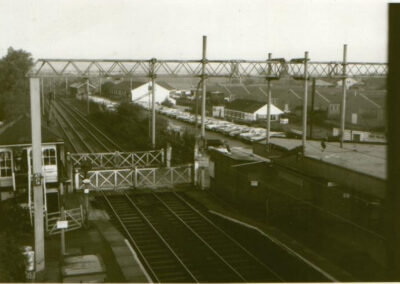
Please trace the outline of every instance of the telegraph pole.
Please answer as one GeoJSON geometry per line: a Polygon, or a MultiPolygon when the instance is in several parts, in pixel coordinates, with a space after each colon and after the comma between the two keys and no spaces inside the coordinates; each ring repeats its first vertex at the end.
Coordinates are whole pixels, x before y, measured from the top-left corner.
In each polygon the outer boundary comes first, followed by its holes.
{"type": "MultiPolygon", "coordinates": [[[[268,76],[267,83],[267,90],[268,94],[267,103],[267,117],[266,136],[266,144],[267,150],[269,149],[270,137],[270,127],[271,109],[271,90],[270,79],[268,76]]],[[[271,65],[272,64],[268,63],[268,75],[271,75],[271,65]]],[[[272,58],[272,54],[270,53],[268,53],[268,60],[271,60],[272,58]]]]}
{"type": "Polygon", "coordinates": [[[195,136],[197,141],[198,135],[198,103],[199,105],[198,98],[198,89],[195,89],[195,136]]]}
{"type": "Polygon", "coordinates": [[[347,55],[347,44],[345,44],[343,48],[343,70],[342,89],[342,99],[341,112],[340,131],[340,147],[343,148],[344,139],[345,127],[345,121],[346,101],[346,93],[347,89],[346,82],[346,75],[347,55]]]}
{"type": "Polygon", "coordinates": [[[207,61],[206,56],[207,40],[207,36],[203,36],[203,40],[202,59],[202,99],[201,120],[201,138],[203,143],[203,147],[205,144],[205,125],[206,105],[206,65],[207,61]]]}
{"type": "Polygon", "coordinates": [[[304,91],[303,110],[303,126],[302,141],[303,155],[305,152],[306,139],[307,129],[307,107],[308,101],[307,103],[308,95],[308,53],[306,50],[305,54],[304,63],[304,91]]]}
{"type": "Polygon", "coordinates": [[[32,187],[34,195],[34,225],[35,247],[35,265],[36,273],[42,272],[45,267],[44,240],[43,208],[42,166],[41,127],[40,104],[40,78],[30,78],[30,90],[31,112],[31,127],[32,143],[33,181],[32,187]]]}

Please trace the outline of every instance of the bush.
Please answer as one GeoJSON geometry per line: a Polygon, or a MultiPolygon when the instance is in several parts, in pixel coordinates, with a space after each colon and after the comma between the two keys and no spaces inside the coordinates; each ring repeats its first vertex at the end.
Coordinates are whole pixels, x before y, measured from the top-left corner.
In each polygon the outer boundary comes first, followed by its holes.
{"type": "Polygon", "coordinates": [[[31,225],[30,224],[28,211],[23,209],[13,202],[2,202],[0,209],[0,235],[2,238],[2,244],[0,247],[0,282],[21,282],[25,281],[25,276],[24,272],[25,270],[24,258],[20,250],[20,247],[31,243],[33,234],[31,225]]]}

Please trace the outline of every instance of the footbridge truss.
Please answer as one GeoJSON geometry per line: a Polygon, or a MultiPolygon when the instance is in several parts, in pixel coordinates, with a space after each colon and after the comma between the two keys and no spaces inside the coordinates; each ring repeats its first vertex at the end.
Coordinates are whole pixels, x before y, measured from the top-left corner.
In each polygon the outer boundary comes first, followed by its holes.
{"type": "MultiPolygon", "coordinates": [[[[35,62],[33,67],[28,74],[29,77],[51,78],[58,77],[93,78],[104,77],[135,78],[139,77],[158,78],[200,78],[205,75],[208,78],[230,78],[235,77],[246,78],[250,77],[272,79],[278,79],[284,75],[288,75],[294,78],[299,79],[304,78],[304,62],[297,60],[286,62],[287,61],[274,59],[268,60],[159,60],[155,59],[145,60],[116,60],[100,59],[96,60],[86,59],[40,59],[35,62]],[[204,75],[202,70],[204,65],[204,75]]],[[[385,77],[388,71],[388,67],[386,63],[348,62],[346,63],[337,61],[333,62],[316,62],[308,61],[307,78],[326,78],[361,77],[385,77]]]]}

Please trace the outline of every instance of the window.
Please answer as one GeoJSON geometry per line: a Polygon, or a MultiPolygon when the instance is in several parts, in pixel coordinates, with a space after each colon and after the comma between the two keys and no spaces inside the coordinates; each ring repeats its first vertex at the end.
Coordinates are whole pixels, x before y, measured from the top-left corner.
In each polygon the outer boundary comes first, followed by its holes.
{"type": "Polygon", "coordinates": [[[56,154],[55,149],[44,149],[43,152],[43,165],[55,165],[56,163],[56,154]]]}
{"type": "Polygon", "coordinates": [[[9,151],[3,151],[5,152],[0,152],[0,177],[7,177],[12,176],[11,156],[11,152],[9,151]]]}

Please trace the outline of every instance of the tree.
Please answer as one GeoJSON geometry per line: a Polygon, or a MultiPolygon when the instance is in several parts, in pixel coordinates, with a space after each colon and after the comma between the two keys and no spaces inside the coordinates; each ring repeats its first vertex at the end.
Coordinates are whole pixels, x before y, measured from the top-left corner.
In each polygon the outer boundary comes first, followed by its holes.
{"type": "Polygon", "coordinates": [[[8,48],[7,55],[0,60],[0,120],[8,119],[15,115],[28,110],[29,106],[29,81],[26,74],[33,65],[33,60],[31,54],[23,50],[16,50],[11,47],[8,48]]]}

